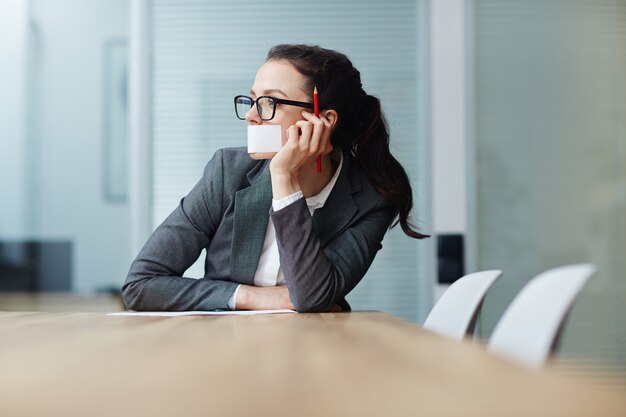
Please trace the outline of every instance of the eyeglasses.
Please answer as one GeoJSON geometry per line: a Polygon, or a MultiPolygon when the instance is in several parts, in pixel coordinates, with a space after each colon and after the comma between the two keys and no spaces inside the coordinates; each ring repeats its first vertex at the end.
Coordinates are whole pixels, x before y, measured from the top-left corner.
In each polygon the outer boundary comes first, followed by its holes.
{"type": "Polygon", "coordinates": [[[255,103],[260,118],[265,121],[268,121],[274,118],[277,104],[282,104],[307,108],[313,108],[313,103],[309,103],[291,100],[281,99],[269,96],[261,96],[254,100],[247,96],[239,95],[234,98],[235,109],[237,118],[241,120],[245,120],[245,115],[255,103]]]}

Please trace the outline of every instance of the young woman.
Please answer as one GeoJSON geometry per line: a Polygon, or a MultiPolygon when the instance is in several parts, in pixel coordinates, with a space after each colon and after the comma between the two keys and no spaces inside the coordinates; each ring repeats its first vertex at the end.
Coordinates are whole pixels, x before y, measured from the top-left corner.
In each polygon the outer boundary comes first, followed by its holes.
{"type": "Polygon", "coordinates": [[[378,99],[363,92],[359,73],[344,54],[314,46],[302,45],[277,45],[270,50],[266,61],[258,71],[249,96],[236,96],[235,101],[237,116],[252,125],[281,125],[283,146],[276,154],[248,154],[245,148],[221,149],[205,167],[203,177],[168,218],[156,229],[132,264],[122,291],[127,308],[137,310],[294,309],[300,312],[350,310],[345,297],[360,281],[371,264],[389,227],[398,223],[407,235],[414,238],[424,238],[410,223],[409,216],[413,204],[411,187],[406,173],[389,151],[389,135],[378,99]],[[207,251],[204,277],[199,279],[181,277],[187,268],[194,263],[203,249],[207,251]],[[313,115],[313,87],[319,89],[320,117],[313,115]],[[322,158],[322,171],[318,174],[316,160],[322,158]]]}

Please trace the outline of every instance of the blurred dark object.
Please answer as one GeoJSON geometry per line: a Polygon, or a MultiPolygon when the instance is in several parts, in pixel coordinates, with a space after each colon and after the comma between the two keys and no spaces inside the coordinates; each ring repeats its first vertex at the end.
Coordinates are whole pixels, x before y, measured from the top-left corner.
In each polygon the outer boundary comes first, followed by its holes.
{"type": "Polygon", "coordinates": [[[69,291],[71,286],[72,243],[68,241],[40,242],[27,241],[23,242],[0,242],[0,291],[11,292],[46,292],[69,291]]]}
{"type": "Polygon", "coordinates": [[[438,283],[443,284],[451,284],[464,275],[464,246],[463,235],[459,234],[442,234],[437,236],[437,249],[438,271],[438,283]]]}
{"type": "Polygon", "coordinates": [[[113,296],[120,296],[121,298],[121,287],[119,286],[108,286],[104,287],[100,287],[94,292],[97,294],[107,294],[113,296]]]}

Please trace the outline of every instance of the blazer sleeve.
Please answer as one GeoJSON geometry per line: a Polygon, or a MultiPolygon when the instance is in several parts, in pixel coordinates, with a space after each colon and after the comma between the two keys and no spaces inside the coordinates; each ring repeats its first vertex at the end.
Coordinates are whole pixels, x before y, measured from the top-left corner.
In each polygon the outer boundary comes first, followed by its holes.
{"type": "Polygon", "coordinates": [[[343,299],[360,281],[370,266],[377,252],[382,246],[381,242],[395,215],[395,209],[381,197],[378,203],[372,207],[356,221],[326,244],[323,248],[313,229],[312,220],[304,198],[276,212],[271,211],[271,216],[275,227],[281,263],[292,303],[299,312],[329,311],[332,305],[343,299]]]}
{"type": "Polygon", "coordinates": [[[182,277],[183,273],[196,261],[203,249],[207,247],[215,233],[223,208],[223,153],[219,150],[207,165],[202,178],[174,211],[151,235],[138,255],[131,265],[130,270],[122,289],[122,294],[125,305],[133,310],[178,311],[228,309],[228,300],[235,290],[238,284],[233,282],[203,278],[197,279],[182,277]]]}

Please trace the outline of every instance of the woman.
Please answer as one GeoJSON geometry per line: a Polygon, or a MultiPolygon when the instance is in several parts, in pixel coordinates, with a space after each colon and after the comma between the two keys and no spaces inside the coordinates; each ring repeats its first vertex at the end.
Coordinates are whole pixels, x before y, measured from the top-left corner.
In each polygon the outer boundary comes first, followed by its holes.
{"type": "Polygon", "coordinates": [[[409,237],[424,238],[410,223],[409,214],[412,207],[412,193],[407,174],[389,151],[389,137],[378,99],[365,93],[361,87],[360,74],[344,54],[314,46],[300,45],[277,45],[270,50],[266,61],[258,71],[249,96],[235,97],[236,115],[253,126],[269,124],[281,125],[283,146],[276,154],[248,154],[245,148],[219,150],[206,166],[203,177],[178,207],[153,233],[133,263],[122,290],[126,307],[136,310],[294,309],[300,312],[350,310],[345,297],[363,277],[380,248],[385,233],[395,219],[409,237]],[[204,279],[181,277],[204,248],[207,252],[204,279]],[[314,86],[319,90],[320,113],[318,118],[311,112],[314,86]],[[320,156],[323,170],[318,174],[316,160],[320,156]]]}

